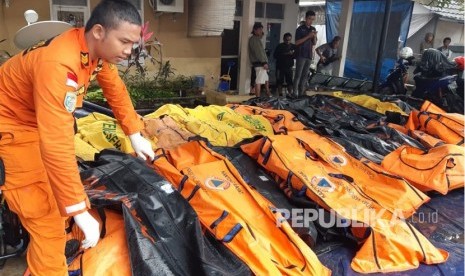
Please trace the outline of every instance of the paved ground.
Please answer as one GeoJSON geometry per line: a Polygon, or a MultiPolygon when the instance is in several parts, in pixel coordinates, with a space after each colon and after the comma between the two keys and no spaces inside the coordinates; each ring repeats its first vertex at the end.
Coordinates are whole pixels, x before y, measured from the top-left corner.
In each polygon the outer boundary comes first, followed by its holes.
{"type": "Polygon", "coordinates": [[[4,266],[0,271],[0,275],[3,276],[22,276],[26,268],[26,259],[25,254],[24,252],[23,256],[13,258],[6,260],[6,262],[4,266]]]}

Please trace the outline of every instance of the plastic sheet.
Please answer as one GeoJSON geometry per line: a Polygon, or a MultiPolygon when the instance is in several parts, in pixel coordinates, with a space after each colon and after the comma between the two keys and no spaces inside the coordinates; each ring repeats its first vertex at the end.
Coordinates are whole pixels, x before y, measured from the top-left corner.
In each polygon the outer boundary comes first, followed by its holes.
{"type": "MultiPolygon", "coordinates": [[[[344,76],[351,78],[372,80],[375,69],[383,22],[385,6],[386,1],[380,1],[354,0],[353,12],[349,37],[344,76]]],[[[384,49],[380,79],[385,79],[389,72],[394,66],[397,59],[397,50],[405,45],[409,28],[410,19],[413,9],[413,1],[393,0],[391,10],[386,42],[384,49]]],[[[326,21],[327,39],[330,40],[337,35],[344,35],[338,33],[339,21],[342,11],[342,0],[328,0],[326,3],[326,21]]]]}
{"type": "Polygon", "coordinates": [[[81,175],[91,202],[94,206],[121,209],[124,217],[133,275],[250,275],[249,268],[224,246],[209,235],[204,235],[196,213],[185,199],[173,188],[171,184],[158,175],[142,161],[126,154],[110,150],[105,150],[100,153],[96,163],[84,164],[81,168],[88,166],[96,167],[81,171],[81,175]]]}
{"type": "MultiPolygon", "coordinates": [[[[418,211],[409,221],[436,246],[449,252],[449,259],[445,263],[437,265],[428,265],[420,264],[419,268],[403,272],[390,273],[386,274],[369,274],[372,275],[388,275],[399,276],[403,275],[418,276],[423,276],[464,275],[464,213],[464,192],[462,189],[453,191],[444,196],[438,194],[430,195],[431,201],[423,205],[418,211]]],[[[342,245],[329,252],[320,253],[315,251],[323,264],[332,270],[333,275],[364,275],[354,272],[350,267],[350,261],[355,254],[356,249],[342,245]]]]}
{"type": "MultiPolygon", "coordinates": [[[[253,98],[244,104],[263,106],[276,109],[285,109],[291,112],[304,124],[320,134],[332,139],[345,147],[351,155],[359,159],[363,156],[376,163],[380,163],[383,157],[402,145],[407,145],[421,149],[425,149],[423,145],[412,138],[386,126],[377,126],[385,120],[386,116],[346,100],[338,97],[317,94],[296,99],[284,98],[267,100],[258,98],[253,98]]],[[[404,107],[411,107],[406,102],[404,107]]],[[[401,100],[397,99],[397,103],[400,104],[401,100]]]]}

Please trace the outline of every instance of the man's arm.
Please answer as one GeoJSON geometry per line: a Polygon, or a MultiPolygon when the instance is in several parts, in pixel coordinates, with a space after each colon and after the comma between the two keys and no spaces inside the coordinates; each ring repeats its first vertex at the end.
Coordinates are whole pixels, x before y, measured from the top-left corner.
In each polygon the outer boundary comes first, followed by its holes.
{"type": "Polygon", "coordinates": [[[325,63],[327,56],[326,58],[323,54],[329,46],[327,43],[322,45],[318,46],[315,51],[320,58],[321,63],[325,63]]]}
{"type": "Polygon", "coordinates": [[[111,64],[104,62],[102,70],[97,75],[97,79],[100,86],[102,87],[103,93],[109,104],[116,118],[119,122],[125,134],[128,135],[136,133],[142,130],[144,126],[142,119],[135,111],[125,84],[123,82],[118,73],[116,65],[111,64]]]}
{"type": "Polygon", "coordinates": [[[73,95],[75,88],[66,84],[68,74],[77,75],[72,69],[62,64],[48,61],[49,62],[43,62],[36,68],[33,74],[34,78],[34,86],[33,90],[37,121],[40,138],[40,144],[42,159],[59,209],[62,216],[73,216],[83,212],[90,208],[89,202],[81,181],[75,158],[74,138],[73,95]]]}
{"type": "Polygon", "coordinates": [[[283,44],[278,44],[278,45],[275,50],[273,54],[273,56],[275,59],[279,59],[281,55],[281,47],[282,49],[281,45],[283,44]]]}
{"type": "Polygon", "coordinates": [[[122,128],[131,141],[131,145],[136,155],[145,161],[147,157],[152,161],[154,158],[154,152],[151,143],[142,136],[140,131],[145,127],[141,117],[136,113],[132,104],[129,94],[125,85],[119,76],[116,66],[105,62],[101,71],[97,75],[97,79],[103,91],[103,93],[122,128]]]}
{"type": "Polygon", "coordinates": [[[453,53],[449,48],[448,55],[448,56],[446,57],[451,58],[453,53]]]}
{"type": "Polygon", "coordinates": [[[309,39],[313,39],[314,44],[316,44],[316,29],[312,28],[310,32],[306,35],[303,32],[301,28],[297,28],[296,30],[295,39],[295,45],[298,46],[302,44],[309,39]]]}

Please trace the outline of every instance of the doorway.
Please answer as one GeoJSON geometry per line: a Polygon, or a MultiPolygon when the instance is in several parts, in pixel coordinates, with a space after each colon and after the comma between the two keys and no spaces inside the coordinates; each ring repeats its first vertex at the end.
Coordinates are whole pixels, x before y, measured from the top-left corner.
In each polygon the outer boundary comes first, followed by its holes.
{"type": "Polygon", "coordinates": [[[230,86],[230,90],[237,90],[238,74],[239,51],[240,31],[241,22],[238,20],[234,20],[234,26],[232,30],[224,30],[222,38],[221,61],[221,76],[229,73],[231,79],[230,86]]]}
{"type": "MultiPolygon", "coordinates": [[[[281,33],[284,20],[284,13],[285,3],[278,3],[258,1],[257,0],[255,8],[255,22],[261,22],[264,27],[265,34],[262,41],[266,51],[270,69],[269,73],[270,81],[270,85],[275,85],[276,81],[276,62],[273,56],[274,51],[278,44],[280,43],[282,35],[281,33]]],[[[247,38],[241,38],[240,35],[242,26],[241,22],[242,18],[243,2],[242,0],[236,0],[236,7],[234,25],[232,30],[224,30],[222,39],[221,62],[221,75],[227,74],[229,68],[232,63],[234,63],[230,70],[230,75],[231,79],[230,88],[232,90],[237,90],[238,86],[239,50],[243,39],[249,39],[247,38]]]]}
{"type": "Polygon", "coordinates": [[[265,43],[265,50],[267,54],[268,58],[269,66],[269,79],[270,85],[276,85],[276,61],[273,55],[276,48],[280,42],[281,32],[281,23],[269,22],[265,26],[266,26],[265,43]]]}

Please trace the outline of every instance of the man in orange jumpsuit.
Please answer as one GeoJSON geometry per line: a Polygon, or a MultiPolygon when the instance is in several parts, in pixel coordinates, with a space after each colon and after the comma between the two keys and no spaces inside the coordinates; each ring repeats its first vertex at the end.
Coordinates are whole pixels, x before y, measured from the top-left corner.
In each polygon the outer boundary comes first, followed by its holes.
{"type": "Polygon", "coordinates": [[[73,112],[82,102],[82,98],[91,80],[97,79],[116,117],[130,140],[136,154],[143,159],[153,159],[154,154],[150,144],[140,133],[143,123],[135,112],[124,84],[118,74],[115,64],[129,57],[134,43],[139,43],[141,31],[141,18],[136,8],[127,2],[114,0],[104,0],[96,6],[85,28],[72,29],[52,39],[29,48],[8,60],[0,69],[0,154],[5,170],[5,180],[2,184],[1,189],[11,210],[17,214],[30,235],[30,242],[27,255],[29,269],[33,275],[68,275],[64,253],[66,240],[64,231],[66,217],[72,216],[86,237],[82,243],[84,249],[95,246],[99,238],[99,224],[87,211],[90,207],[89,202],[80,179],[75,157],[74,144],[74,123],[73,112]]]}

